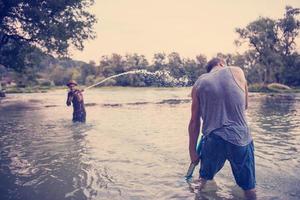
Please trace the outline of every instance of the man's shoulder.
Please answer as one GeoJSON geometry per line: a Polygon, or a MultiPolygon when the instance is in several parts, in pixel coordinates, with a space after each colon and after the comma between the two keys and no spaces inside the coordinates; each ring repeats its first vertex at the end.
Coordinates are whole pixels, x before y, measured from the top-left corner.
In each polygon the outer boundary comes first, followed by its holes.
{"type": "Polygon", "coordinates": [[[72,91],[70,91],[69,90],[68,95],[76,95],[81,94],[81,91],[77,89],[76,89],[72,91]]]}
{"type": "Polygon", "coordinates": [[[207,77],[208,73],[203,73],[205,74],[200,75],[196,81],[197,82],[195,83],[200,82],[206,77],[207,77]]]}
{"type": "Polygon", "coordinates": [[[241,67],[235,66],[228,66],[229,69],[237,73],[241,73],[244,74],[244,72],[241,67]]]}
{"type": "Polygon", "coordinates": [[[192,87],[196,90],[199,90],[201,86],[202,88],[203,84],[205,81],[208,74],[209,73],[205,73],[201,75],[200,75],[194,84],[194,87],[192,87]]]}
{"type": "Polygon", "coordinates": [[[244,72],[240,67],[234,66],[230,66],[230,69],[234,78],[242,83],[246,83],[247,82],[244,72]]]}
{"type": "Polygon", "coordinates": [[[80,94],[81,92],[81,90],[77,89],[76,90],[75,88],[74,93],[80,94]]]}

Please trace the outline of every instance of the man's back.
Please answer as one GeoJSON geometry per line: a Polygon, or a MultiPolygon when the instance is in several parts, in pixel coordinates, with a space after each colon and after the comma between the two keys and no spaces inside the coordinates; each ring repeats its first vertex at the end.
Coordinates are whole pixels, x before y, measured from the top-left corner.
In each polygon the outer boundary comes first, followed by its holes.
{"type": "Polygon", "coordinates": [[[246,98],[245,91],[234,77],[232,67],[227,67],[202,75],[195,84],[201,110],[201,114],[203,121],[203,134],[207,135],[214,131],[214,133],[220,136],[225,140],[237,145],[246,145],[252,140],[245,117],[246,98]]]}
{"type": "Polygon", "coordinates": [[[221,170],[227,160],[229,161],[236,183],[242,188],[247,199],[256,199],[255,184],[256,184],[255,173],[254,146],[245,118],[245,110],[247,106],[247,83],[243,71],[237,67],[225,67],[225,62],[219,58],[213,58],[207,63],[206,68],[208,73],[201,76],[196,82],[192,90],[191,118],[189,124],[189,151],[191,162],[195,164],[201,159],[199,185],[200,190],[204,188],[207,180],[212,180],[216,174],[221,170]],[[203,123],[202,131],[204,136],[200,141],[201,146],[199,155],[196,149],[200,131],[201,121],[202,117],[203,123]]]}

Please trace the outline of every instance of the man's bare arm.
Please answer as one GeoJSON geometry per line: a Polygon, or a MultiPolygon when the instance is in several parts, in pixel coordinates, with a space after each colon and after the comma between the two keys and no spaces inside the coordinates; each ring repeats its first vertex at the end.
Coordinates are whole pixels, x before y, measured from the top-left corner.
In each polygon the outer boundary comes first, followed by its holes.
{"type": "Polygon", "coordinates": [[[199,161],[199,158],[197,154],[196,149],[197,141],[199,136],[200,130],[200,116],[201,118],[199,100],[197,94],[196,88],[194,87],[193,86],[192,93],[192,99],[191,114],[191,118],[190,120],[188,129],[189,133],[189,150],[191,162],[196,163],[199,161]]]}
{"type": "Polygon", "coordinates": [[[71,100],[72,102],[73,95],[69,92],[67,97],[67,101],[66,102],[67,106],[70,106],[71,104],[71,100]]]}

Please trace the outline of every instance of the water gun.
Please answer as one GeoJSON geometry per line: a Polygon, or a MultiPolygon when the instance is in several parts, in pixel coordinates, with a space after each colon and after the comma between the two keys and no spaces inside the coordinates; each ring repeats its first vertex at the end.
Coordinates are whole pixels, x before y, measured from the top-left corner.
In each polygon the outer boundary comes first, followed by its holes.
{"type": "MultiPolygon", "coordinates": [[[[191,179],[196,166],[197,166],[200,161],[197,163],[195,163],[191,162],[189,166],[188,170],[185,177],[187,181],[188,180],[191,179]]],[[[197,144],[196,149],[196,151],[200,159],[201,153],[201,149],[204,142],[204,141],[203,134],[200,140],[197,144]]]]}

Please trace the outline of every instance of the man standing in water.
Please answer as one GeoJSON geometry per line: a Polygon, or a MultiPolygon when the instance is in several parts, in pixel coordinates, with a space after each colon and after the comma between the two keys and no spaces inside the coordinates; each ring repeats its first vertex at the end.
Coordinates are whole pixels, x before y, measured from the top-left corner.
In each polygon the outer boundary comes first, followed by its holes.
{"type": "Polygon", "coordinates": [[[222,168],[226,160],[230,161],[231,168],[236,182],[244,191],[246,199],[256,199],[255,183],[256,185],[255,174],[254,147],[252,137],[245,118],[245,111],[248,105],[248,94],[247,83],[243,71],[238,67],[226,67],[224,61],[218,58],[214,58],[207,63],[207,73],[200,76],[194,85],[192,91],[192,100],[191,119],[189,125],[189,150],[191,162],[197,164],[201,158],[199,183],[201,191],[205,185],[207,180],[212,180],[217,172],[222,168]],[[196,151],[196,147],[201,125],[200,117],[203,120],[202,129],[203,135],[200,159],[196,151]]]}
{"type": "Polygon", "coordinates": [[[75,88],[77,85],[77,83],[73,80],[72,80],[68,82],[67,85],[70,90],[69,90],[67,98],[67,103],[66,101],[67,106],[70,106],[72,101],[73,107],[73,122],[85,122],[86,120],[86,114],[83,97],[82,93],[83,92],[75,88]]]}

